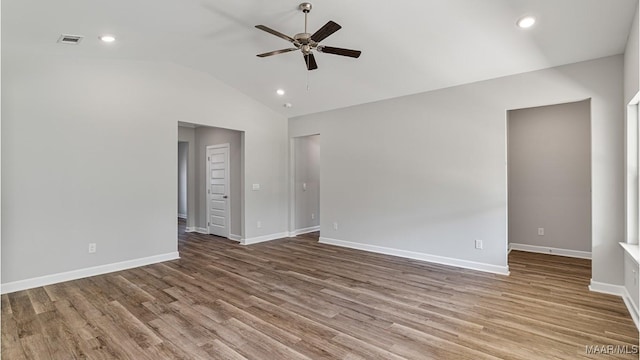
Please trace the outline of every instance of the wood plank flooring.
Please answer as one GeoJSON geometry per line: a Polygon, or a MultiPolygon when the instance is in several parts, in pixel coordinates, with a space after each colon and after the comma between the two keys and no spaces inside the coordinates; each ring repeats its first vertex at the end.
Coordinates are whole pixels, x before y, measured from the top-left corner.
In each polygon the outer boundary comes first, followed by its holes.
{"type": "Polygon", "coordinates": [[[315,234],[243,247],[234,242],[216,237],[185,233],[181,223],[179,238],[180,260],[13,293],[2,296],[2,359],[366,359],[637,359],[638,333],[621,299],[617,297],[588,292],[591,261],[513,251],[509,258],[511,277],[495,275],[319,244],[315,234]],[[617,354],[587,353],[587,346],[608,347],[617,354]]]}

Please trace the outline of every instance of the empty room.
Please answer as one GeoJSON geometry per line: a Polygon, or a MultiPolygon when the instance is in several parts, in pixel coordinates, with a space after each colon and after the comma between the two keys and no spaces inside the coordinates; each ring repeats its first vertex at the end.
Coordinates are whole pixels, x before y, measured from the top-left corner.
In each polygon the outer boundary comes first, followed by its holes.
{"type": "Polygon", "coordinates": [[[5,0],[1,1],[0,232],[1,358],[11,359],[639,359],[640,114],[640,11],[637,0],[411,0],[388,2],[345,1],[117,0],[5,0]]]}

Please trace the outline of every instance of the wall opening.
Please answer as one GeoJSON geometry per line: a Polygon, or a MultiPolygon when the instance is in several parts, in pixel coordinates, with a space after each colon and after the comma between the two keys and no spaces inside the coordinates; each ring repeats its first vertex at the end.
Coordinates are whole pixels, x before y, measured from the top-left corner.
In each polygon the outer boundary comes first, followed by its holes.
{"type": "Polygon", "coordinates": [[[508,187],[508,236],[510,249],[545,253],[591,259],[592,239],[591,200],[591,129],[590,100],[577,102],[508,111],[507,121],[508,187]]]}
{"type": "Polygon", "coordinates": [[[229,208],[228,231],[228,238],[237,241],[241,241],[245,235],[244,224],[244,132],[241,131],[180,122],[178,128],[178,140],[189,144],[188,149],[187,184],[187,218],[186,231],[210,234],[207,222],[207,147],[225,144],[229,145],[228,179],[229,183],[229,193],[226,194],[229,208]]]}
{"type": "Polygon", "coordinates": [[[294,235],[297,235],[319,231],[321,218],[320,217],[320,135],[311,135],[309,136],[297,137],[292,139],[291,150],[292,157],[291,161],[292,175],[292,204],[290,232],[294,235]]]}

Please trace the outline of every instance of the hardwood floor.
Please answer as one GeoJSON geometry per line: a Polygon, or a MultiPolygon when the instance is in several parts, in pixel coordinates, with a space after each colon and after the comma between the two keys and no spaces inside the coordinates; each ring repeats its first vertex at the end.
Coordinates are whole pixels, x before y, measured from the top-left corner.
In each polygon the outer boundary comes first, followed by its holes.
{"type": "Polygon", "coordinates": [[[184,225],[180,225],[180,260],[13,293],[2,296],[2,359],[325,359],[554,359],[611,358],[637,359],[638,333],[621,299],[617,297],[589,292],[590,261],[518,252],[510,254],[511,277],[495,275],[319,244],[315,234],[243,247],[231,241],[210,236],[184,233],[184,225]],[[604,355],[602,350],[617,354],[604,355]]]}

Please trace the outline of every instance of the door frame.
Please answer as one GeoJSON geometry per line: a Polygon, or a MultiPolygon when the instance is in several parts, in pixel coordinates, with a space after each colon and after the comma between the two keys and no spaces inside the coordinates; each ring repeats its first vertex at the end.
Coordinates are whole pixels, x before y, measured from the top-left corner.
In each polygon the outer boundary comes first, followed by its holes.
{"type": "Polygon", "coordinates": [[[206,170],[205,179],[206,183],[205,189],[206,191],[205,196],[207,223],[206,229],[208,234],[211,234],[209,222],[210,218],[210,211],[209,200],[211,187],[210,174],[210,161],[208,157],[209,151],[214,149],[227,148],[225,163],[226,163],[226,180],[225,191],[227,198],[227,204],[225,212],[226,224],[226,232],[224,237],[229,238],[231,229],[231,201],[229,196],[230,192],[230,150],[230,143],[224,143],[222,144],[210,145],[206,146],[204,159],[206,163],[206,170]]]}

